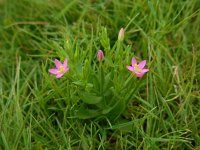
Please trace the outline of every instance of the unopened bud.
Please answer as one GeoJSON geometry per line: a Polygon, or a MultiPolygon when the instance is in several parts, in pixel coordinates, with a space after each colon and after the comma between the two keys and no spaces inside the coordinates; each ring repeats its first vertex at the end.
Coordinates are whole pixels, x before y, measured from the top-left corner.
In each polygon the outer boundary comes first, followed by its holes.
{"type": "Polygon", "coordinates": [[[97,53],[97,57],[98,61],[102,61],[104,58],[104,54],[102,50],[99,50],[97,53]]]}
{"type": "Polygon", "coordinates": [[[119,41],[123,41],[124,39],[124,35],[125,31],[124,28],[121,28],[118,35],[118,39],[119,41]]]}

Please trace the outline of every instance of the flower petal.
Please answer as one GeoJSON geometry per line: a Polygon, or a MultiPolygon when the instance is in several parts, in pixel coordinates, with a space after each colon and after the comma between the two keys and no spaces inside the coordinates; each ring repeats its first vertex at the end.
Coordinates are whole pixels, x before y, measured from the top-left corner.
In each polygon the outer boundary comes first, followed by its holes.
{"type": "Polygon", "coordinates": [[[137,64],[137,62],[135,58],[133,56],[132,61],[132,65],[134,68],[135,64],[137,64]]]}
{"type": "Polygon", "coordinates": [[[134,67],[130,66],[126,66],[128,70],[133,72],[134,71],[134,67]]]}
{"type": "Polygon", "coordinates": [[[62,73],[64,73],[68,72],[69,68],[64,68],[64,72],[62,73]]]}
{"type": "Polygon", "coordinates": [[[59,60],[55,59],[54,62],[57,68],[61,68],[60,67],[62,64],[59,60]]]}
{"type": "Polygon", "coordinates": [[[149,71],[149,69],[142,69],[142,73],[145,73],[149,71]]]}
{"type": "Polygon", "coordinates": [[[144,60],[140,62],[138,66],[139,69],[143,69],[146,64],[146,60],[144,60]]]}
{"type": "Polygon", "coordinates": [[[68,64],[68,60],[66,59],[65,59],[63,64],[64,68],[67,68],[68,64]]]}
{"type": "Polygon", "coordinates": [[[48,70],[48,71],[53,74],[58,74],[59,72],[59,70],[55,68],[51,69],[48,70]]]}
{"type": "Polygon", "coordinates": [[[59,78],[63,76],[64,74],[65,73],[60,73],[56,75],[56,78],[59,78]]]}
{"type": "Polygon", "coordinates": [[[146,72],[141,72],[139,73],[135,73],[137,77],[142,77],[145,73],[146,72]]]}

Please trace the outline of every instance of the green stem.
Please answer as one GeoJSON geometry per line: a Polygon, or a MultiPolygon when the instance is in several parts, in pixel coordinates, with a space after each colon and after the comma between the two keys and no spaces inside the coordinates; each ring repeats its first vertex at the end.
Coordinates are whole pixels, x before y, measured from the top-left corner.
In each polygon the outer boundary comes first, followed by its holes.
{"type": "Polygon", "coordinates": [[[133,76],[134,78],[133,74],[130,74],[130,75],[126,81],[125,82],[121,90],[121,91],[128,86],[129,83],[130,85],[130,81],[133,80],[133,76]]]}
{"type": "Polygon", "coordinates": [[[104,94],[102,93],[103,91],[103,83],[102,70],[103,72],[102,67],[102,61],[100,61],[100,95],[104,94]]]}

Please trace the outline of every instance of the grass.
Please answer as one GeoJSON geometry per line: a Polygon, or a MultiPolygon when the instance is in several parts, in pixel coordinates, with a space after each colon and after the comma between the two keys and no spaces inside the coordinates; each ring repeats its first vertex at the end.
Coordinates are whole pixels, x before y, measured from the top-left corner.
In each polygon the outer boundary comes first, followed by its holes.
{"type": "Polygon", "coordinates": [[[181,149],[196,150],[200,149],[200,59],[200,35],[200,2],[196,0],[167,1],[149,0],[98,1],[92,0],[51,0],[0,0],[0,86],[0,150],[31,149],[82,149],[86,150],[93,149],[135,149],[156,150],[181,149]],[[125,111],[115,120],[111,119],[112,114],[94,118],[82,119],[76,117],[77,110],[82,103],[80,95],[85,87],[80,88],[75,84],[81,84],[77,81],[90,81],[89,73],[93,71],[94,75],[98,69],[98,63],[96,59],[96,52],[102,48],[106,53],[105,61],[104,72],[113,74],[112,86],[116,89],[115,96],[122,100],[129,96],[119,90],[130,73],[125,66],[130,64],[132,56],[136,56],[139,60],[146,59],[150,70],[142,79],[135,79],[133,83],[127,87],[131,88],[141,85],[139,89],[130,95],[125,111]],[[70,70],[63,78],[57,79],[48,73],[48,69],[53,67],[53,60],[57,58],[62,60],[67,56],[69,60],[70,70]],[[118,33],[121,27],[126,28],[125,38],[117,52],[117,42],[118,33]],[[114,55],[116,62],[112,61],[114,55]]]}

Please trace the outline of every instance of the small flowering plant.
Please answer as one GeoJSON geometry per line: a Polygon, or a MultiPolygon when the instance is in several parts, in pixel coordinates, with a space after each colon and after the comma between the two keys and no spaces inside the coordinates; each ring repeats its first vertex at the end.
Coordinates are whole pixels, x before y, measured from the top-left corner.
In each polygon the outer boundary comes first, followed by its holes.
{"type": "MultiPolygon", "coordinates": [[[[67,51],[63,50],[61,57],[63,57],[64,52],[70,60],[70,69],[69,71],[68,61],[66,58],[63,63],[56,59],[54,61],[56,68],[49,69],[48,71],[52,74],[56,75],[56,78],[61,78],[65,74],[69,72],[67,78],[60,79],[64,85],[66,79],[66,85],[61,89],[66,91],[62,96],[66,94],[66,98],[68,102],[66,107],[71,107],[74,111],[73,117],[76,117],[82,119],[87,119],[91,118],[100,119],[107,118],[111,121],[114,121],[122,115],[126,110],[127,106],[133,99],[135,94],[143,84],[141,84],[142,80],[138,80],[136,77],[142,78],[150,69],[144,68],[146,64],[146,60],[141,61],[137,64],[135,57],[132,58],[132,62],[131,66],[126,66],[130,60],[131,49],[130,46],[124,47],[122,42],[124,37],[124,29],[120,30],[118,39],[115,45],[110,49],[110,44],[106,29],[104,27],[100,36],[100,42],[102,46],[103,50],[95,51],[91,50],[88,56],[88,52],[83,50],[79,48],[76,48],[76,51],[72,52],[73,46],[71,46],[69,41],[66,47],[67,51]],[[130,70],[132,74],[129,73],[130,70]],[[135,76],[131,75],[134,74],[135,76]]],[[[55,88],[54,92],[58,89],[53,84],[51,88],[55,88]]],[[[60,91],[57,92],[61,93],[60,91]]]]}

